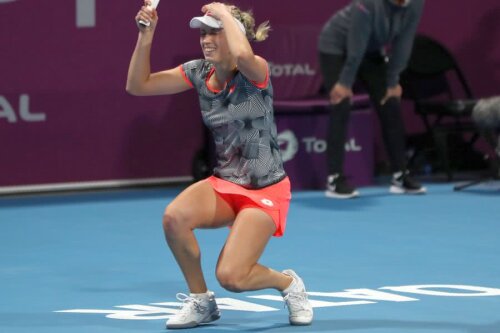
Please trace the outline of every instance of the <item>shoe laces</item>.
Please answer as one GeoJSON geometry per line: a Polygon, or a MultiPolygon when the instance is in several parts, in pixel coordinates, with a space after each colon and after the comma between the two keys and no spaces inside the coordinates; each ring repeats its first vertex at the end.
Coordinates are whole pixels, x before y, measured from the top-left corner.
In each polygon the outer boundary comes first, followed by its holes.
{"type": "Polygon", "coordinates": [[[290,292],[284,296],[285,306],[288,306],[290,310],[295,311],[308,311],[308,302],[307,293],[305,292],[290,292]]]}
{"type": "Polygon", "coordinates": [[[178,311],[178,315],[184,317],[184,318],[190,315],[194,309],[197,313],[204,313],[207,311],[207,307],[206,307],[201,304],[201,300],[190,296],[183,293],[177,293],[176,298],[183,303],[179,312],[178,311]]]}

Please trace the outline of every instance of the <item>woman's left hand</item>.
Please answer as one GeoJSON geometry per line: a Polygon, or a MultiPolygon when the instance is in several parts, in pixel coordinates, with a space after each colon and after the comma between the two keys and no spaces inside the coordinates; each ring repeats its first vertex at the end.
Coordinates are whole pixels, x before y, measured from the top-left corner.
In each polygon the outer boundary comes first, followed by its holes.
{"type": "Polygon", "coordinates": [[[213,17],[219,20],[225,15],[229,14],[230,16],[231,14],[231,7],[219,2],[214,2],[203,6],[201,10],[205,14],[213,17]]]}

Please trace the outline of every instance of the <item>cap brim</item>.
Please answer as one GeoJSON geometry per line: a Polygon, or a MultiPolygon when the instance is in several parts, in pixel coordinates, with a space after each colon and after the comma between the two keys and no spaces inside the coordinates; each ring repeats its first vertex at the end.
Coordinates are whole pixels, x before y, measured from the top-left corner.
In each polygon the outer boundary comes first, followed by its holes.
{"type": "Polygon", "coordinates": [[[194,17],[192,18],[189,24],[190,28],[200,28],[204,26],[216,29],[221,29],[222,27],[222,23],[211,16],[205,15],[206,16],[194,17]]]}
{"type": "MultiPolygon", "coordinates": [[[[209,15],[203,15],[205,16],[193,17],[191,20],[189,24],[190,28],[196,28],[207,27],[216,29],[220,29],[224,28],[222,22],[209,15]]],[[[233,18],[236,23],[243,34],[247,34],[244,26],[240,21],[235,18],[233,18]]]]}

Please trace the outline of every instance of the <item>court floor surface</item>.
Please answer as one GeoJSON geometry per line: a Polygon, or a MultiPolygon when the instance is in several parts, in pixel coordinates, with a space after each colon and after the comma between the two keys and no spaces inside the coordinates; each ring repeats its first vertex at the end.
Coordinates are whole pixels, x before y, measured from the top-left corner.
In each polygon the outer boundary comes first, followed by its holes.
{"type": "MultiPolygon", "coordinates": [[[[221,288],[216,281],[214,270],[218,254],[228,233],[227,229],[196,231],[202,252],[202,262],[209,288],[215,292],[222,312],[221,320],[192,330],[199,332],[334,332],[365,333],[500,333],[500,188],[498,184],[474,187],[460,192],[453,192],[453,184],[427,184],[429,194],[419,196],[389,195],[387,187],[379,186],[361,188],[362,196],[354,200],[336,200],[325,198],[321,191],[294,192],[285,236],[271,240],[260,262],[277,270],[292,268],[304,279],[315,310],[315,320],[311,326],[291,327],[281,298],[274,289],[245,293],[231,293],[221,288]]],[[[175,293],[187,291],[180,272],[164,241],[161,225],[162,210],[182,188],[148,188],[108,191],[12,197],[0,197],[0,333],[165,332],[164,321],[179,308],[175,293]]]]}

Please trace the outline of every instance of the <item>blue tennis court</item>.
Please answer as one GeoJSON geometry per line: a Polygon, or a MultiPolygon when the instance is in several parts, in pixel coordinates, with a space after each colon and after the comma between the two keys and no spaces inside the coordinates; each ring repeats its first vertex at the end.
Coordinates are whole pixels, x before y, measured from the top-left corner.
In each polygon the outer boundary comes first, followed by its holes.
{"type": "MultiPolygon", "coordinates": [[[[429,194],[422,196],[396,196],[388,194],[387,187],[362,188],[362,198],[346,201],[326,199],[320,191],[294,192],[285,237],[272,239],[262,259],[262,263],[278,270],[292,268],[303,277],[315,309],[315,320],[310,327],[294,327],[288,326],[288,314],[278,293],[272,290],[238,294],[226,291],[217,284],[214,273],[217,257],[228,231],[224,229],[197,231],[209,288],[215,292],[223,315],[218,322],[192,330],[213,332],[240,331],[255,332],[452,333],[500,333],[500,183],[491,183],[454,193],[452,184],[427,184],[429,194]]],[[[138,189],[0,198],[0,333],[111,332],[164,332],[164,321],[178,308],[176,293],[187,292],[180,272],[164,241],[161,222],[164,207],[182,188],[147,188],[138,189]]]]}

